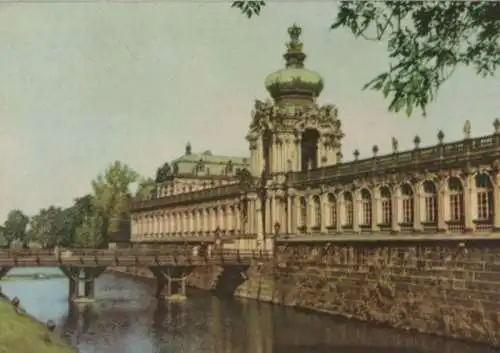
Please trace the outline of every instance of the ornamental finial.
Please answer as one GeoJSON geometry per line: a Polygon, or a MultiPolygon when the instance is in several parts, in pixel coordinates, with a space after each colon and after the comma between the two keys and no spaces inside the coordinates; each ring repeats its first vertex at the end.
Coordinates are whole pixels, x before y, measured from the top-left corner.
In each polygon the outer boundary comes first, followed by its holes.
{"type": "Polygon", "coordinates": [[[294,23],[292,26],[288,28],[288,33],[290,37],[290,41],[286,44],[287,48],[287,52],[284,55],[286,62],[286,67],[303,67],[304,59],[305,61],[306,55],[302,51],[303,47],[303,43],[301,42],[299,38],[302,32],[302,28],[294,23]]]}

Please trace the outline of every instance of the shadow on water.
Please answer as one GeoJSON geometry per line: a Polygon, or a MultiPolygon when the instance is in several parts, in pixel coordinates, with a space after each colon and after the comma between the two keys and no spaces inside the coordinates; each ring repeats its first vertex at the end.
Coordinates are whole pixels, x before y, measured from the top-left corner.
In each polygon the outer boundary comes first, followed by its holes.
{"type": "Polygon", "coordinates": [[[460,342],[422,335],[406,333],[355,322],[249,301],[230,299],[219,299],[206,294],[192,291],[187,302],[169,302],[153,298],[154,285],[106,274],[97,281],[97,300],[90,304],[67,304],[67,281],[60,279],[30,281],[21,283],[6,283],[1,286],[8,295],[20,297],[24,307],[31,313],[42,320],[52,319],[70,340],[84,353],[161,353],[165,352],[188,353],[385,353],[491,353],[499,351],[483,347],[468,345],[460,342]]]}

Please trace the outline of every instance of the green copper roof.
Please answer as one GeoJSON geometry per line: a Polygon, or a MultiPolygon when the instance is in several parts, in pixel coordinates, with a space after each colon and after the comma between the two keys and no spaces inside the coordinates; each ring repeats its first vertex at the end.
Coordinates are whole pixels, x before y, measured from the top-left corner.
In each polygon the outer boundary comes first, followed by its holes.
{"type": "Polygon", "coordinates": [[[186,154],[172,161],[171,165],[173,166],[177,165],[179,175],[211,176],[219,176],[226,175],[229,173],[235,173],[237,169],[249,168],[249,161],[247,157],[229,156],[213,155],[209,150],[201,153],[192,153],[190,147],[186,149],[186,154]]]}
{"type": "Polygon", "coordinates": [[[283,55],[286,62],[286,67],[268,75],[265,80],[265,85],[271,96],[276,100],[289,96],[301,96],[311,98],[316,98],[321,92],[324,86],[323,79],[317,72],[304,68],[304,62],[306,58],[306,54],[302,51],[303,47],[303,43],[299,39],[302,29],[298,26],[294,25],[287,30],[290,36],[290,42],[287,43],[287,52],[283,55]]]}

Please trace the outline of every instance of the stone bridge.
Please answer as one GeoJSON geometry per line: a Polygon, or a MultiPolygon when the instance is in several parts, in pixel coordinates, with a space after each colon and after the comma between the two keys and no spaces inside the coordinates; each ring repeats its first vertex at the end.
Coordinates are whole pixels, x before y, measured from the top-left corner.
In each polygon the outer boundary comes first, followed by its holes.
{"type": "Polygon", "coordinates": [[[254,250],[221,250],[212,252],[202,251],[196,253],[191,249],[187,248],[182,250],[158,249],[67,249],[63,251],[45,250],[46,249],[10,250],[0,251],[0,280],[14,267],[57,267],[69,278],[69,291],[68,295],[70,300],[81,298],[80,291],[80,282],[83,282],[83,298],[93,298],[95,293],[94,285],[95,279],[109,267],[131,266],[148,268],[157,280],[156,297],[167,296],[174,294],[186,294],[186,278],[195,268],[219,266],[225,268],[229,267],[242,272],[255,260],[264,261],[270,258],[270,254],[254,250]]]}

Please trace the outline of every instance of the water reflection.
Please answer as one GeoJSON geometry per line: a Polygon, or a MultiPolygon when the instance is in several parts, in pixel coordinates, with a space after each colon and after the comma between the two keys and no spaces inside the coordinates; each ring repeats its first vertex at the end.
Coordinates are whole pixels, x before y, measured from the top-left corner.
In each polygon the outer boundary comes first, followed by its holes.
{"type": "Polygon", "coordinates": [[[165,352],[190,353],[394,353],[489,353],[498,351],[482,347],[470,346],[459,342],[420,335],[413,335],[345,320],[295,311],[290,309],[257,303],[253,301],[220,300],[201,292],[190,292],[188,301],[173,303],[158,301],[152,296],[154,286],[106,274],[99,278],[96,289],[98,300],[91,304],[77,304],[69,305],[66,299],[67,281],[60,279],[1,283],[7,295],[20,297],[23,306],[32,314],[43,320],[52,319],[74,345],[78,346],[82,353],[161,353],[165,352]]]}

